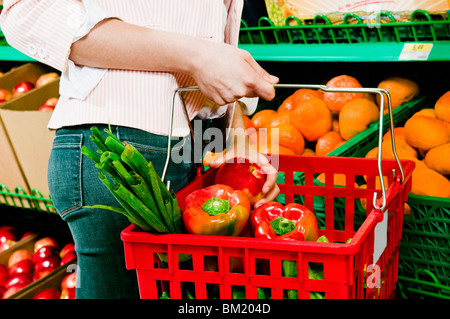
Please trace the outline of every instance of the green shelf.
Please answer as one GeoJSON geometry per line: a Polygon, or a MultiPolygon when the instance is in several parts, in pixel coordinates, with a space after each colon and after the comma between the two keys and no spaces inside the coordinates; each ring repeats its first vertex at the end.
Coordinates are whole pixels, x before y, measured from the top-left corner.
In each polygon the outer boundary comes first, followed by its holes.
{"type": "Polygon", "coordinates": [[[396,22],[392,14],[388,12],[380,12],[379,15],[391,22],[384,22],[376,25],[363,23],[361,18],[354,14],[346,14],[343,24],[332,24],[326,16],[318,15],[308,23],[300,20],[292,16],[287,18],[284,26],[277,26],[268,17],[261,17],[256,27],[250,27],[242,20],[239,39],[239,47],[250,52],[255,59],[261,61],[278,61],[293,62],[297,61],[340,62],[372,62],[425,61],[450,61],[450,20],[438,20],[423,10],[417,10],[412,13],[410,22],[396,22]]]}
{"type": "MultiPolygon", "coordinates": [[[[405,47],[408,50],[404,43],[358,43],[356,44],[316,44],[308,45],[286,44],[269,45],[257,44],[239,44],[240,48],[250,52],[254,59],[260,61],[287,62],[303,62],[307,61],[326,62],[389,62],[414,61],[414,59],[400,60],[400,56],[405,47]]],[[[450,61],[450,41],[441,43],[434,43],[430,42],[433,46],[426,61],[450,61]]],[[[418,57],[415,61],[421,61],[418,57]]]]}
{"type": "Polygon", "coordinates": [[[28,62],[32,62],[36,61],[36,60],[24,54],[19,51],[8,45],[2,45],[4,46],[0,46],[0,61],[11,61],[28,62]]]}
{"type": "Polygon", "coordinates": [[[33,211],[42,212],[52,214],[56,212],[54,207],[50,198],[47,198],[42,195],[42,193],[35,189],[31,190],[31,194],[29,194],[24,190],[20,187],[16,187],[13,191],[9,190],[4,184],[0,184],[0,208],[5,207],[25,209],[33,211]]]}

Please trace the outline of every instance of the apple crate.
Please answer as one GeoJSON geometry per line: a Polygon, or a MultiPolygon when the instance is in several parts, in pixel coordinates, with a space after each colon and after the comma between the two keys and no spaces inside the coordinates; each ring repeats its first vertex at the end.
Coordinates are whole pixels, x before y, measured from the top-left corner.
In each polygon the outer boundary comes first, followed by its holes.
{"type": "MultiPolygon", "coordinates": [[[[236,297],[235,292],[240,291],[240,298],[254,299],[261,298],[282,299],[291,296],[290,292],[295,291],[298,298],[307,299],[318,294],[327,299],[350,299],[391,298],[395,296],[398,270],[399,245],[402,234],[404,204],[411,187],[411,175],[415,164],[411,161],[401,161],[405,179],[398,177],[398,165],[397,161],[339,157],[302,157],[282,155],[270,159],[278,161],[280,176],[278,183],[286,204],[294,201],[295,196],[304,196],[305,206],[313,211],[315,198],[325,198],[325,224],[319,231],[319,236],[324,235],[329,239],[329,243],[298,241],[270,240],[248,237],[238,237],[180,234],[157,234],[140,231],[132,225],[123,230],[121,235],[124,245],[127,269],[136,269],[141,299],[159,299],[163,292],[172,299],[186,298],[185,292],[188,287],[191,297],[198,299],[218,298],[229,299],[236,297]],[[355,199],[365,199],[368,203],[373,200],[375,193],[378,199],[376,207],[367,204],[366,217],[362,225],[355,225],[355,199]],[[345,229],[337,230],[334,226],[334,198],[343,198],[345,202],[345,229]],[[375,181],[379,176],[379,165],[388,181],[385,195],[375,188],[375,181]],[[345,174],[349,187],[333,187],[333,174],[345,174]],[[286,261],[294,264],[297,270],[297,277],[288,277],[283,274],[283,265],[286,261]],[[314,176],[318,173],[325,173],[330,182],[323,186],[314,184],[314,176]],[[355,179],[364,176],[367,180],[367,189],[355,187],[355,179]],[[305,180],[304,185],[295,185],[293,176],[299,172],[303,173],[305,180]],[[319,278],[308,274],[312,268],[319,269],[324,275],[319,278]],[[218,269],[206,268],[207,260],[215,260],[218,269]],[[229,265],[238,259],[244,267],[237,270],[229,265]]],[[[186,196],[195,190],[203,188],[213,184],[216,170],[210,169],[199,175],[176,195],[182,210],[186,196]]]]}

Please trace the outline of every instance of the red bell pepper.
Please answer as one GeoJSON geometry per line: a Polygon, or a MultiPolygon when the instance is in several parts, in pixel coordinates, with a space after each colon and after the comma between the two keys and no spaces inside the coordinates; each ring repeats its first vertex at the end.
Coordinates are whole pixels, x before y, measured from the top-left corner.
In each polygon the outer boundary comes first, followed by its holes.
{"type": "Polygon", "coordinates": [[[259,207],[252,212],[250,220],[252,228],[254,233],[254,237],[272,239],[297,240],[316,241],[318,238],[318,225],[316,217],[313,212],[312,212],[304,206],[296,203],[291,203],[285,206],[280,203],[272,201],[264,204],[259,207]]]}
{"type": "Polygon", "coordinates": [[[248,222],[251,208],[249,200],[243,191],[237,190],[225,185],[220,184],[216,184],[205,188],[197,190],[187,196],[185,202],[186,206],[182,216],[183,221],[186,231],[193,234],[214,235],[237,236],[243,231],[248,222]]]}

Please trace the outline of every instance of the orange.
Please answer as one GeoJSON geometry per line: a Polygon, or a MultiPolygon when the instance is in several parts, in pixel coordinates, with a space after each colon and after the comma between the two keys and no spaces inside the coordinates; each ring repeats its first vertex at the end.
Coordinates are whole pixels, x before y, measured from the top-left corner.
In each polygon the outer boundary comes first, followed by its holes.
{"type": "Polygon", "coordinates": [[[283,124],[290,124],[293,111],[287,111],[283,112],[279,112],[271,117],[270,126],[271,127],[278,126],[276,125],[283,124]]]}
{"type": "MultiPolygon", "coordinates": [[[[404,127],[395,127],[394,130],[394,136],[395,138],[400,137],[404,137],[404,127]]],[[[391,138],[391,130],[389,129],[383,136],[382,140],[384,141],[391,138]]]]}
{"type": "Polygon", "coordinates": [[[270,123],[273,116],[277,114],[276,110],[266,109],[264,110],[259,111],[253,115],[252,119],[251,119],[255,127],[256,128],[260,128],[264,127],[266,128],[270,127],[270,123]]]}
{"type": "Polygon", "coordinates": [[[304,139],[302,135],[293,125],[287,124],[280,124],[271,128],[268,132],[268,140],[271,145],[277,144],[290,150],[297,155],[301,155],[304,150],[305,144],[304,139]]]}
{"type": "Polygon", "coordinates": [[[450,175],[450,143],[440,145],[429,150],[426,154],[424,159],[427,166],[432,169],[443,175],[450,175]]]}
{"type": "Polygon", "coordinates": [[[339,124],[339,119],[338,114],[332,114],[332,131],[334,131],[338,133],[340,133],[339,124]]]}
{"type": "MultiPolygon", "coordinates": [[[[408,159],[417,158],[418,154],[416,150],[407,143],[404,137],[397,136],[395,139],[395,147],[397,155],[399,159],[408,159]]],[[[389,138],[382,142],[382,159],[395,159],[392,146],[392,140],[389,138]]]]}
{"type": "Polygon", "coordinates": [[[430,149],[439,145],[447,143],[449,139],[449,131],[448,127],[444,122],[437,119],[426,116],[420,115],[416,115],[407,120],[404,126],[404,134],[407,142],[413,147],[426,151],[430,149]]]}
{"type": "Polygon", "coordinates": [[[316,156],[315,151],[309,148],[305,148],[302,154],[300,155],[305,156],[316,156]]]}
{"type": "Polygon", "coordinates": [[[439,98],[434,107],[436,116],[439,119],[447,123],[450,123],[450,91],[448,91],[439,98]]]}
{"type": "Polygon", "coordinates": [[[263,154],[270,154],[275,155],[273,154],[290,155],[296,155],[293,151],[287,148],[280,145],[266,144],[268,145],[262,145],[260,146],[258,151],[263,154]]]}
{"type": "Polygon", "coordinates": [[[378,157],[378,153],[379,147],[375,147],[369,151],[365,156],[365,158],[373,159],[377,159],[378,157]]]}
{"type": "Polygon", "coordinates": [[[244,115],[243,117],[244,121],[245,128],[247,129],[251,128],[255,128],[255,126],[252,121],[249,117],[244,115]]]}
{"type": "MultiPolygon", "coordinates": [[[[396,76],[392,76],[385,79],[379,83],[378,88],[388,90],[391,100],[391,104],[392,110],[399,106],[411,100],[419,94],[419,88],[416,82],[406,78],[396,76]]],[[[383,94],[384,98],[384,107],[385,113],[388,109],[387,99],[383,94]]],[[[378,94],[376,98],[377,100],[378,106],[381,106],[381,98],[378,94]]]]}
{"type": "Polygon", "coordinates": [[[419,111],[414,114],[413,115],[413,116],[417,115],[421,115],[428,116],[434,118],[436,118],[436,116],[434,108],[426,108],[419,111]]]}
{"type": "Polygon", "coordinates": [[[329,131],[317,139],[315,150],[315,152],[317,156],[325,156],[336,148],[340,143],[344,141],[340,134],[334,131],[329,131]]]}
{"type": "Polygon", "coordinates": [[[203,159],[203,165],[205,166],[209,166],[210,163],[221,156],[225,154],[226,150],[221,151],[223,152],[218,153],[214,153],[210,151],[207,151],[203,159]]]}
{"type": "Polygon", "coordinates": [[[416,167],[412,174],[412,186],[411,193],[413,194],[439,197],[450,198],[450,181],[446,177],[431,169],[426,167],[416,167]]]}
{"type": "MultiPolygon", "coordinates": [[[[333,174],[333,185],[344,186],[346,186],[346,175],[344,174],[333,174]]],[[[320,173],[316,178],[318,181],[324,184],[325,184],[325,180],[326,178],[324,173],[320,173]]]]}
{"type": "Polygon", "coordinates": [[[278,108],[278,112],[282,112],[292,110],[297,106],[297,104],[305,100],[312,98],[316,98],[323,99],[323,92],[321,91],[310,89],[298,89],[282,103],[282,105],[278,108]]]}
{"type": "Polygon", "coordinates": [[[379,110],[375,103],[363,98],[357,98],[359,99],[354,99],[346,103],[341,110],[339,114],[339,120],[340,134],[344,140],[348,140],[362,132],[367,129],[368,125],[378,119],[378,114],[379,110]]]}
{"type": "MultiPolygon", "coordinates": [[[[334,113],[339,113],[343,106],[348,102],[354,99],[359,98],[365,98],[365,93],[341,92],[324,92],[324,96],[323,98],[328,108],[334,113]]],[[[326,86],[334,88],[362,88],[360,82],[355,78],[351,76],[347,75],[341,75],[334,77],[327,82],[326,86]]]]}
{"type": "Polygon", "coordinates": [[[407,216],[411,216],[411,207],[406,203],[404,203],[404,215],[407,216]]]}
{"type": "Polygon", "coordinates": [[[279,112],[283,112],[292,110],[295,108],[296,104],[294,100],[294,95],[292,94],[284,100],[277,110],[279,112]]]}
{"type": "Polygon", "coordinates": [[[323,100],[316,98],[312,98],[300,102],[294,110],[292,115],[291,122],[292,125],[297,128],[306,140],[312,142],[316,141],[319,137],[331,130],[332,115],[330,111],[323,100]]]}
{"type": "Polygon", "coordinates": [[[249,135],[249,141],[250,145],[255,147],[257,149],[259,146],[267,143],[267,133],[268,129],[264,128],[260,128],[260,129],[255,130],[250,134],[249,135]]]}

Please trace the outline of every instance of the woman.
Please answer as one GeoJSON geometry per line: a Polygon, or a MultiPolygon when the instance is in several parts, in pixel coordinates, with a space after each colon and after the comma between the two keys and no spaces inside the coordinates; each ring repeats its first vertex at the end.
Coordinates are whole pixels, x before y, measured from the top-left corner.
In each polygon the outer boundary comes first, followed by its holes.
{"type": "MultiPolygon", "coordinates": [[[[120,232],[130,223],[118,214],[84,208],[93,204],[118,205],[100,181],[92,162],[83,158],[80,151],[83,145],[93,148],[89,128],[93,125],[103,128],[109,124],[116,135],[122,140],[137,146],[147,159],[152,161],[158,173],[163,173],[169,127],[171,93],[178,87],[197,85],[201,92],[188,92],[183,95],[190,121],[199,115],[209,118],[232,114],[232,127],[244,128],[242,113],[251,114],[255,108],[254,99],[246,99],[247,105],[235,101],[245,97],[261,97],[270,101],[274,96],[273,84],[279,80],[265,72],[248,53],[236,48],[243,0],[235,0],[4,0],[0,24],[9,44],[39,61],[61,71],[60,99],[47,128],[56,130],[52,152],[49,159],[48,180],[51,197],[56,210],[68,224],[75,242],[78,260],[77,287],[77,298],[137,298],[138,294],[135,273],[126,271],[120,232]]],[[[271,170],[264,186],[265,196],[258,205],[275,198],[278,193],[276,174],[265,157],[237,143],[227,151],[226,156],[217,159],[211,166],[218,166],[227,158],[235,156],[237,152],[271,170]]],[[[173,125],[173,153],[189,145],[189,125],[184,113],[181,99],[177,97],[173,125]]],[[[193,178],[194,166],[193,160],[179,163],[171,162],[166,176],[175,191],[185,185],[193,178]]]]}

